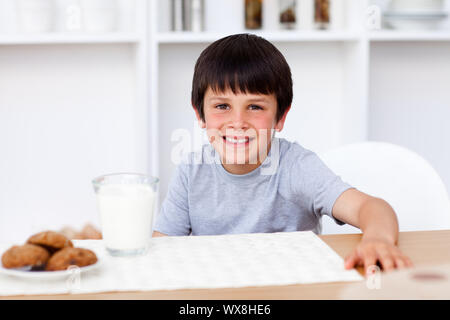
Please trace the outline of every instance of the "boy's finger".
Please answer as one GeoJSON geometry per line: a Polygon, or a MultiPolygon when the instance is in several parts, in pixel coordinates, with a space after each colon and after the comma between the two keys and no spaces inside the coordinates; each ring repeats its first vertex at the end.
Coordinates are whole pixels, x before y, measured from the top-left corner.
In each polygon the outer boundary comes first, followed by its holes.
{"type": "Polygon", "coordinates": [[[369,252],[365,254],[364,259],[364,265],[365,273],[367,273],[370,271],[370,267],[376,265],[377,259],[377,257],[375,253],[373,252],[369,252]]]}
{"type": "Polygon", "coordinates": [[[395,267],[399,269],[403,269],[406,268],[406,262],[404,261],[402,257],[395,257],[394,259],[395,263],[395,267]]]}
{"type": "Polygon", "coordinates": [[[412,262],[408,257],[404,256],[403,255],[403,259],[405,262],[407,267],[412,267],[414,266],[412,262]]]}
{"type": "Polygon", "coordinates": [[[395,265],[394,260],[392,256],[388,254],[383,254],[385,255],[380,256],[380,262],[384,271],[389,271],[393,270],[395,265]]]}
{"type": "Polygon", "coordinates": [[[413,267],[413,263],[411,261],[408,257],[402,255],[401,257],[403,262],[404,262],[405,266],[406,267],[408,268],[413,267]]]}
{"type": "Polygon", "coordinates": [[[354,252],[345,258],[345,267],[346,269],[350,269],[354,267],[358,261],[359,259],[358,255],[356,251],[354,251],[354,252]]]}

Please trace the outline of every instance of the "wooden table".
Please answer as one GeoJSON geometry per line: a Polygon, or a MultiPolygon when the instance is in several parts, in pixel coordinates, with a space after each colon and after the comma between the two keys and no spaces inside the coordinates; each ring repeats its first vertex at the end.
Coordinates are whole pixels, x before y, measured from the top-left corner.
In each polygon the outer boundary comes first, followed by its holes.
{"type": "MultiPolygon", "coordinates": [[[[139,292],[118,292],[89,294],[32,296],[25,296],[7,297],[7,299],[154,299],[179,300],[212,299],[216,300],[241,299],[247,300],[256,299],[260,300],[273,299],[338,299],[340,291],[351,283],[332,283],[300,285],[253,287],[222,289],[206,289],[184,290],[139,292]]],[[[450,230],[441,230],[437,231],[403,232],[399,234],[399,247],[411,259],[415,266],[431,266],[441,264],[450,264],[450,230]]],[[[360,240],[362,234],[348,234],[344,235],[325,235],[319,236],[344,259],[360,240]]],[[[358,268],[359,273],[363,274],[363,268],[358,268]]]]}

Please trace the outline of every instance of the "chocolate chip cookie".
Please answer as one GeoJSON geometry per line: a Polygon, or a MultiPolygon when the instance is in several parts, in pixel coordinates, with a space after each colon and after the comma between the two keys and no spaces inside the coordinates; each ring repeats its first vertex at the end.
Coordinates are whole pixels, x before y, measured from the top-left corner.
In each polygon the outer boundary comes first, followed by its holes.
{"type": "Polygon", "coordinates": [[[87,266],[93,264],[97,262],[97,258],[94,252],[88,249],[68,247],[60,250],[53,254],[49,260],[46,267],[46,271],[53,271],[66,270],[69,266],[74,265],[81,267],[87,266]]]}
{"type": "Polygon", "coordinates": [[[27,243],[41,246],[48,250],[52,254],[61,249],[68,247],[73,247],[72,243],[67,237],[60,233],[52,231],[45,231],[36,234],[30,237],[27,241],[27,243]]]}
{"type": "Polygon", "coordinates": [[[50,253],[43,247],[31,244],[26,244],[19,246],[13,246],[2,255],[2,263],[4,267],[9,269],[14,268],[30,267],[38,270],[42,268],[42,270],[49,259],[50,253]]]}

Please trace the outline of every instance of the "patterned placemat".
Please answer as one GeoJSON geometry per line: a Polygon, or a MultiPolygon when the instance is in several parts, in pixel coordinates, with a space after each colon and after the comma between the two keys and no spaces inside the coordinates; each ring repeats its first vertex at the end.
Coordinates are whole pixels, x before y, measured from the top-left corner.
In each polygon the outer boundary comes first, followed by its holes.
{"type": "MultiPolygon", "coordinates": [[[[208,236],[172,237],[151,238],[147,255],[130,258],[117,258],[108,255],[101,240],[74,240],[75,246],[93,250],[99,258],[99,267],[82,273],[73,268],[66,277],[55,279],[26,279],[0,274],[0,295],[52,294],[63,293],[86,293],[116,291],[135,291],[207,288],[216,288],[300,284],[327,282],[359,281],[364,279],[354,270],[345,270],[343,259],[339,256],[319,238],[311,231],[262,234],[251,234],[208,236]]],[[[0,249],[2,254],[9,246],[3,245],[0,249]]]]}

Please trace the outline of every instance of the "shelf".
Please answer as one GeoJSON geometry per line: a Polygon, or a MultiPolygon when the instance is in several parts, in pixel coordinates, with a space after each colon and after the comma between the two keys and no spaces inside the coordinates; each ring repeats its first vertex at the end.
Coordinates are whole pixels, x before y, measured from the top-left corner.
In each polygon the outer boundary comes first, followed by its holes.
{"type": "Polygon", "coordinates": [[[446,30],[440,31],[402,31],[386,30],[369,33],[369,40],[372,41],[434,41],[450,41],[450,31],[446,30]]]}
{"type": "Polygon", "coordinates": [[[96,43],[100,44],[103,43],[139,43],[139,36],[135,34],[125,33],[95,34],[79,34],[57,33],[48,33],[46,34],[6,34],[0,35],[0,45],[22,45],[45,44],[73,44],[96,43]]]}
{"type": "MultiPolygon", "coordinates": [[[[241,33],[253,33],[273,42],[296,42],[303,41],[307,42],[326,41],[356,41],[360,38],[358,34],[354,32],[344,31],[287,31],[267,32],[263,31],[255,32],[250,30],[246,30],[241,33]]],[[[161,44],[193,43],[209,43],[231,34],[230,33],[215,33],[207,32],[203,33],[185,32],[166,32],[157,34],[157,42],[161,44]]],[[[232,34],[238,33],[240,32],[233,32],[232,34]]]]}

